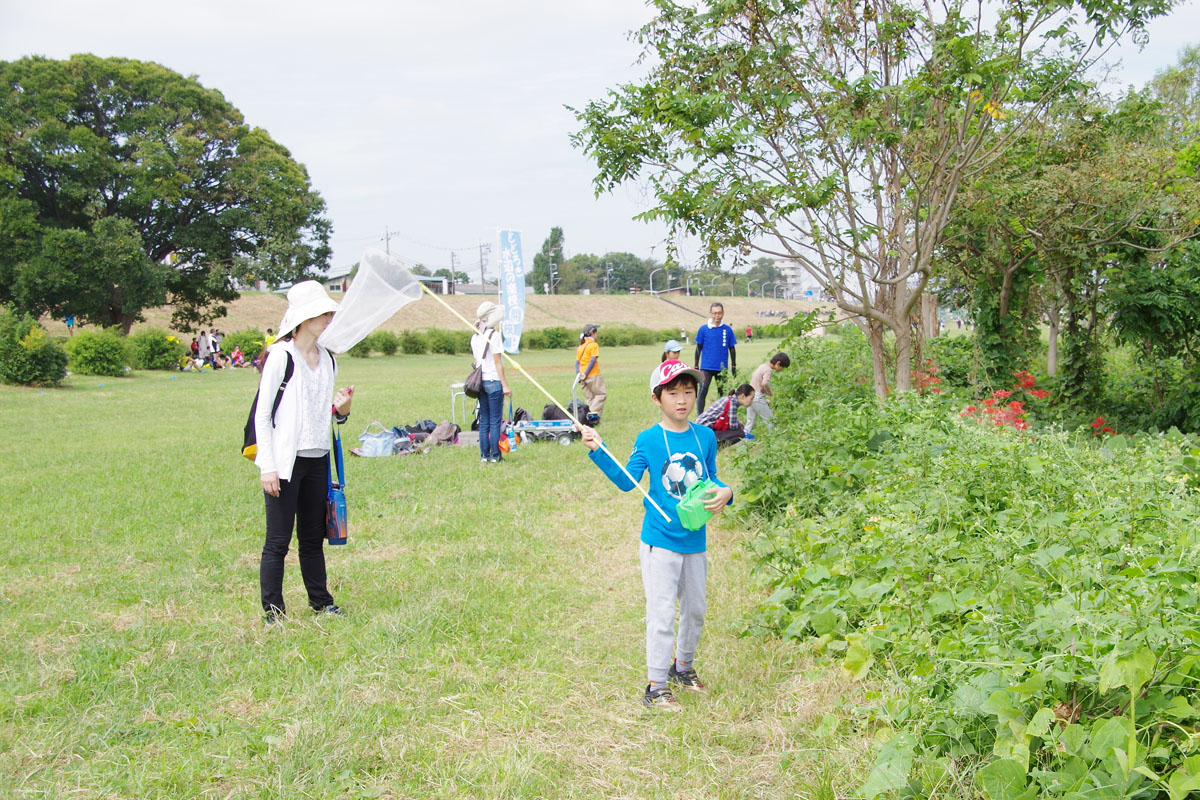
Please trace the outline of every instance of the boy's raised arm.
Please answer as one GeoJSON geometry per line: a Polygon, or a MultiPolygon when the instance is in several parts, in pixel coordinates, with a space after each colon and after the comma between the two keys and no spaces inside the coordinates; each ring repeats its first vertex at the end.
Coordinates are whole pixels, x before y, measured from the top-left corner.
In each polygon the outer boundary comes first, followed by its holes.
{"type": "MultiPolygon", "coordinates": [[[[592,460],[618,489],[625,492],[633,490],[636,484],[622,471],[620,466],[608,453],[601,449],[601,438],[594,428],[584,425],[578,425],[577,429],[581,432],[584,445],[591,451],[590,456],[592,460]]],[[[625,469],[634,480],[640,480],[647,467],[645,456],[635,447],[626,465],[625,469]]]]}

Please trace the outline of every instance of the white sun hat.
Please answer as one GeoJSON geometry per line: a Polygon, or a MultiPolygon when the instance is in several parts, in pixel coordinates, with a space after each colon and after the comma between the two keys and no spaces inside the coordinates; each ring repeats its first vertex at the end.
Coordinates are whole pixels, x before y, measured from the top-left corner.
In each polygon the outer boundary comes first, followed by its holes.
{"type": "Polygon", "coordinates": [[[287,293],[288,307],[278,329],[277,338],[282,338],[292,332],[303,322],[326,313],[338,311],[340,305],[329,297],[321,283],[313,280],[298,283],[291,287],[287,293]]]}
{"type": "Polygon", "coordinates": [[[476,318],[477,322],[482,322],[486,328],[495,328],[503,321],[505,314],[504,308],[496,303],[489,301],[484,301],[477,307],[476,318]]]}

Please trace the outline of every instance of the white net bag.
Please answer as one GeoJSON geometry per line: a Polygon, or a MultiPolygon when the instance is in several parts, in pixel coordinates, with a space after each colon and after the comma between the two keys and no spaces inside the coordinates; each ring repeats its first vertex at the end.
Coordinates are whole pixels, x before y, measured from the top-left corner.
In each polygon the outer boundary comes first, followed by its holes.
{"type": "Polygon", "coordinates": [[[346,352],[395,314],[399,309],[421,297],[421,286],[415,277],[399,261],[382,251],[367,248],[360,259],[358,271],[335,316],[318,340],[321,345],[336,353],[346,352]]]}

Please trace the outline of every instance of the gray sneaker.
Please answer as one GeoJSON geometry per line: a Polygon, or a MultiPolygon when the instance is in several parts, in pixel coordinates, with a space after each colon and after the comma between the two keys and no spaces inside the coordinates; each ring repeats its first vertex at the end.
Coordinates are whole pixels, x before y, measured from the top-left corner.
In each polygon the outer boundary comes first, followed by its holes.
{"type": "Polygon", "coordinates": [[[667,685],[653,688],[648,684],[642,699],[642,704],[653,711],[670,712],[680,712],[682,708],[667,685]]]}
{"type": "Polygon", "coordinates": [[[669,668],[668,673],[668,682],[677,684],[681,687],[692,691],[701,693],[706,692],[706,687],[699,678],[694,668],[690,667],[681,671],[677,670],[676,664],[673,662],[669,668]]]}

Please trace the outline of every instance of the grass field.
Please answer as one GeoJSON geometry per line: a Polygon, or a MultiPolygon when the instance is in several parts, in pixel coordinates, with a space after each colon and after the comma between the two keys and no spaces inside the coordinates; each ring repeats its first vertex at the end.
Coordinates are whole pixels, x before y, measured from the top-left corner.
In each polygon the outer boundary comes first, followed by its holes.
{"type": "MultiPolygon", "coordinates": [[[[237,453],[256,376],[248,370],[210,374],[137,373],[124,379],[73,377],[63,390],[0,388],[0,461],[7,479],[8,534],[0,543],[0,794],[4,798],[725,798],[837,798],[862,782],[866,743],[837,719],[860,689],[811,665],[796,644],[742,635],[760,593],[743,550],[747,533],[726,519],[710,526],[709,618],[696,665],[712,690],[707,697],[683,697],[684,714],[649,716],[638,702],[644,679],[642,600],[636,546],[642,508],[635,495],[620,495],[589,462],[581,444],[523,446],[502,465],[479,465],[477,448],[444,448],[422,456],[347,461],[352,543],[327,550],[332,592],[350,617],[320,621],[307,614],[293,547],[284,584],[292,619],[281,629],[262,626],[256,581],[264,520],[256,469],[237,453]]],[[[449,385],[470,370],[467,359],[420,356],[340,360],[342,381],[357,385],[351,437],[375,418],[389,425],[449,417],[449,385]]],[[[610,397],[602,432],[616,454],[625,456],[636,432],[657,420],[645,388],[658,348],[630,346],[602,353],[610,397]]],[[[519,357],[530,373],[562,397],[570,386],[571,354],[542,351],[519,357]]],[[[515,400],[539,416],[544,399],[518,375],[515,400]]],[[[740,363],[750,368],[774,352],[759,342],[739,348],[740,363]]]]}

